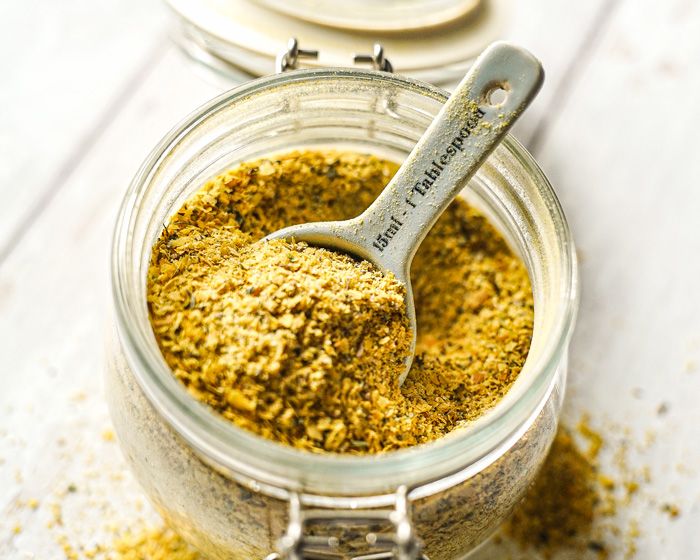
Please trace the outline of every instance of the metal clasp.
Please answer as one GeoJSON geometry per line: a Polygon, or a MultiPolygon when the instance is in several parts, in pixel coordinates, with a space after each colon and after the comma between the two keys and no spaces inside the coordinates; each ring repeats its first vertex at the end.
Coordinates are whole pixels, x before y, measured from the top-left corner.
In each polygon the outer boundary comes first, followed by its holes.
{"type": "Polygon", "coordinates": [[[289,38],[287,49],[276,56],[276,72],[281,73],[289,70],[293,70],[297,68],[299,59],[304,58],[317,59],[319,54],[318,50],[314,50],[300,49],[298,40],[295,38],[289,38]]]}
{"type": "Polygon", "coordinates": [[[393,67],[388,58],[385,58],[384,49],[382,45],[376,42],[373,47],[373,55],[363,54],[356,54],[353,59],[355,63],[371,63],[374,70],[375,70],[393,73],[393,67]]]}
{"type": "MultiPolygon", "coordinates": [[[[319,50],[299,49],[299,41],[295,38],[290,38],[288,42],[287,49],[277,55],[275,67],[278,74],[290,70],[298,69],[300,59],[317,59],[319,55],[319,50]]],[[[367,63],[371,64],[374,70],[389,72],[393,72],[393,67],[390,61],[385,56],[384,49],[381,44],[375,43],[373,49],[373,54],[355,54],[353,58],[354,64],[363,64],[367,63]]]]}
{"type": "Polygon", "coordinates": [[[278,552],[267,556],[264,560],[429,560],[422,552],[422,545],[415,533],[410,515],[410,507],[406,487],[402,486],[396,491],[394,509],[337,510],[329,509],[303,509],[299,495],[294,492],[290,497],[289,521],[287,531],[278,544],[278,552]],[[310,525],[319,526],[334,526],[342,528],[367,525],[372,526],[387,525],[394,530],[387,532],[369,532],[364,535],[364,544],[368,552],[341,553],[339,547],[343,544],[338,537],[306,534],[310,525]]]}

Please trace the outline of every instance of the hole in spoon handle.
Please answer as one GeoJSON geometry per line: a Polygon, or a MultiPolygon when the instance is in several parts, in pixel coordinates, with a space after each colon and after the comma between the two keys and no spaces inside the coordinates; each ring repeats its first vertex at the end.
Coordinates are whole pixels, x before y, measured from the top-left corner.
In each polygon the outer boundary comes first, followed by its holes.
{"type": "Polygon", "coordinates": [[[492,45],[481,54],[409,155],[393,179],[376,200],[355,222],[357,232],[378,265],[393,272],[402,280],[407,280],[411,261],[418,247],[436,220],[498,144],[539,91],[543,80],[543,70],[538,60],[526,50],[500,41],[492,45]]]}

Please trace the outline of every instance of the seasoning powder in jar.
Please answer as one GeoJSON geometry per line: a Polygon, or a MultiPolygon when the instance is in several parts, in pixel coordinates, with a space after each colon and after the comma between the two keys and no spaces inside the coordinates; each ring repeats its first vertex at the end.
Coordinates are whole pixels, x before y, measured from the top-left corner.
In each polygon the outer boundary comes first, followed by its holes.
{"type": "Polygon", "coordinates": [[[459,198],[451,204],[428,235],[413,261],[412,276],[418,327],[416,353],[412,369],[401,388],[398,381],[411,340],[403,299],[404,288],[394,277],[349,256],[288,241],[255,243],[267,234],[290,225],[314,221],[346,219],[358,215],[374,200],[399,167],[394,163],[366,154],[326,151],[294,151],[272,158],[244,163],[207,183],[187,200],[164,229],[152,251],[147,290],[151,324],[167,364],[192,395],[235,424],[264,437],[309,451],[362,454],[383,452],[431,441],[484,414],[507,392],[521,370],[529,348],[533,325],[533,298],[526,269],[485,217],[459,198]]]}

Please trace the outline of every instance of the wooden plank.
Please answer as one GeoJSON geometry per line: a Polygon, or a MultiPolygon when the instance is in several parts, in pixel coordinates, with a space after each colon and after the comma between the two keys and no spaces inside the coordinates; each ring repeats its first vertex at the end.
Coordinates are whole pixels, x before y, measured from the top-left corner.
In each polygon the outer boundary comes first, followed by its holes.
{"type": "MultiPolygon", "coordinates": [[[[700,388],[700,332],[700,159],[697,155],[700,142],[700,110],[694,94],[700,87],[700,3],[681,0],[662,2],[626,0],[618,9],[583,74],[542,139],[539,160],[557,190],[568,215],[581,256],[582,299],[579,320],[572,349],[568,416],[577,419],[585,410],[605,428],[611,450],[629,443],[637,457],[634,466],[650,468],[652,481],[622,516],[636,517],[640,523],[639,558],[692,558],[700,556],[700,479],[696,476],[700,458],[700,410],[696,404],[700,388]],[[683,515],[674,520],[660,510],[664,503],[678,503],[683,515]],[[661,404],[668,406],[668,414],[657,413],[661,404]],[[656,444],[643,444],[654,436],[656,444]]],[[[617,469],[611,455],[604,456],[602,471],[617,469]]]]}
{"type": "Polygon", "coordinates": [[[0,255],[15,242],[17,233],[63,183],[80,159],[114,116],[141,76],[166,45],[164,9],[156,3],[137,0],[104,0],[100,2],[73,0],[58,2],[44,0],[40,2],[3,2],[0,8],[0,69],[3,85],[0,89],[0,165],[0,255]]]}
{"type": "Polygon", "coordinates": [[[560,97],[566,97],[569,84],[576,83],[578,75],[585,65],[587,54],[613,12],[613,6],[616,0],[595,0],[583,2],[562,2],[558,0],[530,0],[512,2],[512,20],[506,38],[528,48],[542,61],[546,74],[544,86],[538,97],[516,125],[513,132],[529,149],[539,127],[558,111],[560,97]]]}
{"type": "Polygon", "coordinates": [[[82,530],[94,541],[110,520],[118,523],[120,510],[133,521],[141,515],[137,507],[140,492],[127,473],[116,446],[102,440],[99,434],[110,425],[102,392],[103,344],[108,325],[109,291],[108,267],[111,235],[116,212],[127,186],[141,162],[164,133],[189,112],[216,93],[216,88],[192,76],[182,56],[171,47],[157,66],[145,76],[121,112],[96,141],[89,154],[66,179],[66,183],[0,268],[0,339],[2,343],[3,364],[0,375],[0,558],[22,558],[21,551],[43,558],[62,558],[53,540],[58,532],[46,530],[53,501],[63,502],[66,531],[77,539],[82,530]],[[18,500],[38,499],[41,505],[37,511],[20,507],[18,500]],[[73,483],[80,489],[59,501],[58,496],[73,483]],[[16,523],[23,528],[18,536],[11,531],[16,523]]]}

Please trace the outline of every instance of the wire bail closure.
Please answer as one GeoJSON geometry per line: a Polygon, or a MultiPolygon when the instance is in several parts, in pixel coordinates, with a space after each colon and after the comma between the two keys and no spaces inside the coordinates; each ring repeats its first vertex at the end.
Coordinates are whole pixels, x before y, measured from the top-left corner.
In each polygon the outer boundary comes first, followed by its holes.
{"type": "MultiPolygon", "coordinates": [[[[277,55],[275,65],[276,73],[281,73],[298,68],[300,60],[307,59],[317,60],[319,56],[319,50],[303,49],[299,48],[299,41],[295,38],[290,38],[287,45],[287,49],[281,52],[277,55]]],[[[356,64],[370,64],[374,70],[393,73],[393,67],[390,61],[385,56],[384,49],[381,44],[375,42],[372,54],[355,54],[352,61],[356,64]]]]}
{"type": "Polygon", "coordinates": [[[355,63],[370,63],[374,70],[393,73],[393,67],[389,59],[385,58],[384,49],[380,43],[375,43],[373,47],[373,55],[363,54],[356,54],[353,59],[355,63]]]}
{"type": "Polygon", "coordinates": [[[268,555],[264,560],[339,560],[343,558],[350,560],[429,560],[422,552],[422,544],[416,535],[410,516],[410,505],[407,488],[403,485],[397,489],[395,496],[395,504],[393,509],[340,510],[328,509],[303,509],[299,495],[294,492],[290,496],[289,520],[286,534],[278,541],[278,552],[268,555]],[[364,539],[369,551],[348,557],[339,554],[338,549],[340,542],[337,537],[305,534],[309,524],[316,525],[348,527],[354,525],[375,525],[381,523],[390,525],[394,532],[368,532],[364,539]]]}
{"type": "Polygon", "coordinates": [[[317,59],[319,54],[318,50],[314,50],[300,49],[298,40],[295,38],[290,38],[288,41],[287,50],[284,51],[278,54],[276,58],[276,73],[282,73],[289,70],[297,69],[299,60],[300,58],[317,59]]]}

